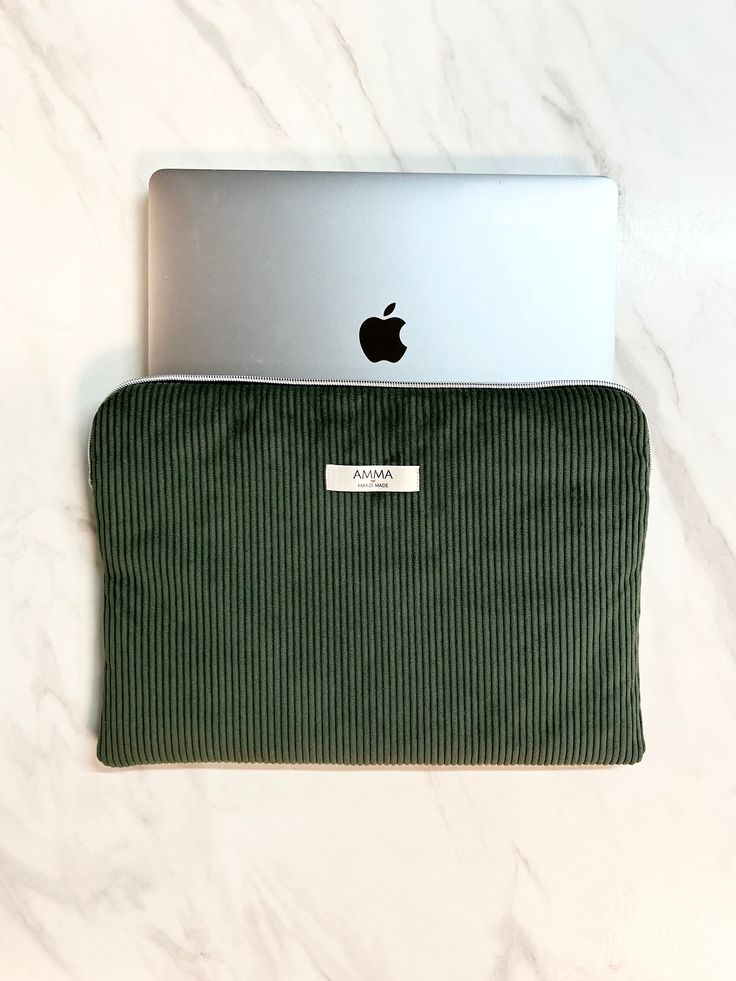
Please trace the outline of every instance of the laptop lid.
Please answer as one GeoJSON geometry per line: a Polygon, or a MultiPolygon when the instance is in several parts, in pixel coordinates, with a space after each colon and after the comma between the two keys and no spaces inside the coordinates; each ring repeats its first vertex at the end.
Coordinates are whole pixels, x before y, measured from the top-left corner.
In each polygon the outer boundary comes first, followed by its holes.
{"type": "Polygon", "coordinates": [[[151,177],[149,211],[149,373],[234,373],[267,377],[495,383],[613,378],[617,188],[607,178],[430,174],[161,170],[151,177]]]}

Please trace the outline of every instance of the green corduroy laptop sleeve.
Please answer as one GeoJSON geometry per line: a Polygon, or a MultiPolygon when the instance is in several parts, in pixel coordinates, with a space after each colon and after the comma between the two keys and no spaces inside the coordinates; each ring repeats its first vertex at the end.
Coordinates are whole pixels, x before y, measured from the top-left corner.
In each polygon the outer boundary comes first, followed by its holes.
{"type": "Polygon", "coordinates": [[[649,449],[646,420],[634,397],[616,386],[583,384],[518,388],[372,385],[156,379],[130,383],[108,397],[96,414],[90,438],[90,471],[104,575],[104,683],[98,755],[108,765],[195,761],[381,764],[601,764],[638,762],[643,752],[637,653],[641,569],[648,504],[649,449]]]}

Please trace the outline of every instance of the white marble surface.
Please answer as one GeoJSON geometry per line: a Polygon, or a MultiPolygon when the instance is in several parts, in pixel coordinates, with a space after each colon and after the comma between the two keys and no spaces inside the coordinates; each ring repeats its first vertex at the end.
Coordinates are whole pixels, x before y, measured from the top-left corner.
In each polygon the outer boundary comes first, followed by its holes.
{"type": "Polygon", "coordinates": [[[736,6],[725,0],[409,0],[128,0],[5,0],[0,5],[0,455],[0,654],[0,976],[4,979],[346,979],[731,981],[736,975],[732,928],[736,917],[736,468],[732,422],[736,411],[736,180],[736,6]],[[655,460],[641,632],[642,687],[648,752],[640,766],[609,770],[369,771],[224,768],[106,771],[94,757],[100,654],[99,571],[86,491],[84,443],[93,410],[113,384],[141,372],[145,323],[145,187],[154,168],[193,165],[256,167],[479,170],[610,174],[622,188],[618,367],[620,379],[638,391],[651,419],[655,460]]]}

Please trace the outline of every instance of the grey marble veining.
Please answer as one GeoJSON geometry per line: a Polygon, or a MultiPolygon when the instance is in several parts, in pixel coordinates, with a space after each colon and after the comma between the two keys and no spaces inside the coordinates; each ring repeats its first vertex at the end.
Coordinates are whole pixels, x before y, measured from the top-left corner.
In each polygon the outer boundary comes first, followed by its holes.
{"type": "Polygon", "coordinates": [[[731,931],[736,913],[736,464],[732,431],[736,405],[736,193],[732,166],[736,147],[736,8],[723,0],[664,2],[429,0],[361,3],[344,0],[169,0],[116,4],[6,0],[0,4],[0,307],[3,347],[0,362],[0,614],[4,684],[0,685],[0,976],[12,979],[364,979],[728,981],[736,975],[731,931]],[[193,166],[607,173],[621,186],[618,377],[639,393],[651,421],[655,465],[642,613],[641,668],[647,754],[639,767],[612,770],[342,771],[224,767],[107,772],[94,759],[100,657],[99,569],[87,495],[84,448],[91,414],[111,387],[142,370],[145,348],[145,188],[158,166],[193,166]]]}

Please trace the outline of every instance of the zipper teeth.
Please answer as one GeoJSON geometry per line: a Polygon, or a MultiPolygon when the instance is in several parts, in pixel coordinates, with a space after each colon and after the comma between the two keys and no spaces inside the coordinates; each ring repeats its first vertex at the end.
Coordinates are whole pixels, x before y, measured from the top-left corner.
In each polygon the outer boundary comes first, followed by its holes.
{"type": "Polygon", "coordinates": [[[206,373],[169,373],[138,377],[127,380],[112,389],[107,398],[124,388],[141,383],[172,381],[258,383],[332,386],[390,387],[409,388],[460,388],[521,389],[555,387],[576,385],[580,386],[597,385],[619,389],[629,394],[638,402],[634,393],[629,389],[617,382],[603,379],[558,379],[523,382],[460,382],[426,381],[363,380],[345,379],[302,379],[283,376],[261,376],[206,373]]]}
{"type": "MultiPolygon", "coordinates": [[[[301,379],[285,377],[194,373],[170,373],[145,376],[126,380],[114,388],[103,401],[101,405],[118,392],[133,385],[155,382],[184,381],[211,383],[222,382],[333,386],[344,386],[437,389],[535,389],[571,386],[601,386],[619,390],[629,395],[644,412],[638,397],[625,386],[613,381],[597,379],[562,379],[522,382],[460,382],[318,379],[301,379]]],[[[87,450],[89,483],[91,488],[91,444],[94,425],[94,419],[88,437],[87,450]]],[[[651,458],[651,437],[647,425],[647,434],[651,458]]]]}

